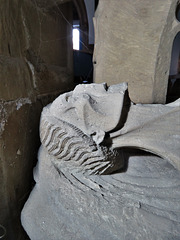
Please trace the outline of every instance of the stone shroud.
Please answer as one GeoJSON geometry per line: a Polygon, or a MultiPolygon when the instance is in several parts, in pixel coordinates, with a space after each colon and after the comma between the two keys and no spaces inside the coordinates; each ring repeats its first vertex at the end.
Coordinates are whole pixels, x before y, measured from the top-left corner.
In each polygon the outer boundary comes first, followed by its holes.
{"type": "Polygon", "coordinates": [[[165,103],[167,90],[171,56],[173,41],[176,35],[180,30],[180,25],[175,16],[178,0],[151,0],[137,1],[115,0],[111,1],[107,0],[99,0],[99,4],[95,14],[94,22],[95,30],[94,72],[94,82],[99,83],[106,82],[110,85],[122,82],[128,82],[129,93],[132,101],[136,103],[165,103]]]}
{"type": "MultiPolygon", "coordinates": [[[[179,200],[180,194],[179,179],[180,181],[179,134],[180,123],[178,117],[180,113],[180,99],[173,103],[165,105],[129,104],[125,85],[107,87],[103,85],[99,88],[96,84],[79,86],[72,92],[61,95],[51,104],[46,107],[42,112],[40,129],[42,145],[39,151],[39,161],[34,173],[36,184],[22,212],[22,224],[32,240],[42,240],[46,238],[50,240],[62,239],[63,240],[75,239],[101,240],[137,239],[142,240],[146,239],[159,240],[178,239],[180,232],[180,205],[179,200]],[[98,121],[102,118],[97,114],[105,114],[106,108],[97,102],[104,96],[104,92],[107,92],[107,104],[103,99],[104,106],[119,105],[118,101],[112,102],[111,94],[119,93],[124,104],[120,104],[119,118],[112,112],[108,115],[110,127],[103,138],[94,138],[99,132],[94,135],[94,129],[98,126],[104,130],[106,125],[98,121]],[[92,117],[87,110],[90,104],[97,115],[92,119],[93,125],[88,124],[86,129],[83,124],[92,117]],[[158,157],[151,154],[128,150],[121,147],[133,147],[156,153],[165,159],[158,157]],[[79,125],[73,126],[73,122],[77,124],[79,118],[79,125]],[[111,125],[111,118],[115,124],[111,125]],[[126,117],[120,118],[123,113],[126,117]],[[123,164],[127,166],[122,169],[123,164]],[[118,119],[119,123],[113,119],[118,119]]],[[[102,137],[102,131],[99,136],[102,137]]]]}

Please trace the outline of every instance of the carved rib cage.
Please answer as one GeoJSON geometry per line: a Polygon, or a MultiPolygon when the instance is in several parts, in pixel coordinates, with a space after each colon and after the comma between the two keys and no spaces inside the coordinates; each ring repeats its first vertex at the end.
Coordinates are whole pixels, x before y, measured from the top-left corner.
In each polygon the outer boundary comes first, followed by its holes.
{"type": "Polygon", "coordinates": [[[104,145],[103,147],[96,144],[92,139],[92,138],[86,135],[79,129],[73,125],[58,119],[56,122],[51,117],[42,117],[40,127],[40,136],[42,144],[47,150],[49,154],[55,157],[55,162],[56,167],[60,168],[61,161],[65,162],[67,161],[71,161],[71,167],[77,167],[83,172],[88,172],[91,174],[102,174],[106,171],[113,166],[113,156],[116,157],[116,153],[109,150],[104,145]]]}

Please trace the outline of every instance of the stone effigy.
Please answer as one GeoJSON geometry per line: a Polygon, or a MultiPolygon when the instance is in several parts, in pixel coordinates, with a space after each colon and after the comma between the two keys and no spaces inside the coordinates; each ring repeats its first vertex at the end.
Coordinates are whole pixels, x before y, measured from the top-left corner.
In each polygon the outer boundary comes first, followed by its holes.
{"type": "Polygon", "coordinates": [[[23,226],[32,240],[83,239],[96,240],[155,239],[161,240],[170,239],[177,239],[180,235],[180,187],[179,183],[180,177],[180,132],[180,101],[165,105],[133,104],[128,97],[127,83],[109,86],[105,84],[78,85],[73,91],[61,95],[51,104],[45,107],[41,115],[40,128],[40,136],[42,144],[38,157],[38,163],[34,171],[34,177],[36,184],[22,212],[21,218],[23,226]]]}

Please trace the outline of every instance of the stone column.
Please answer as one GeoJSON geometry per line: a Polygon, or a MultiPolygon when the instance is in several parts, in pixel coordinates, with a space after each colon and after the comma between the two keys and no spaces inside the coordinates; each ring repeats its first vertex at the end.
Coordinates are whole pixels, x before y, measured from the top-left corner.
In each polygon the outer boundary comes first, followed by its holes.
{"type": "Polygon", "coordinates": [[[163,1],[165,0],[140,1],[112,0],[114,1],[104,0],[100,0],[95,16],[94,22],[95,28],[95,41],[94,64],[94,79],[96,83],[106,82],[110,85],[122,82],[128,82],[130,97],[133,102],[138,103],[165,103],[168,82],[171,54],[173,41],[176,35],[180,30],[180,25],[176,18],[175,14],[178,1],[174,0],[163,1]]]}

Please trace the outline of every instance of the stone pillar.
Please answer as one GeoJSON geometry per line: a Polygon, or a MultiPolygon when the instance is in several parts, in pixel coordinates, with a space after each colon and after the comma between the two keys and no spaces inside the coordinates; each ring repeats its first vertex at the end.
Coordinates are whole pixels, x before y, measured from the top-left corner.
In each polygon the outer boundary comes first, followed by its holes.
{"type": "Polygon", "coordinates": [[[148,103],[165,103],[170,65],[171,54],[173,41],[176,35],[180,30],[180,25],[176,18],[175,14],[178,0],[170,0],[166,1],[162,0],[142,1],[137,1],[115,0],[111,1],[107,0],[100,0],[95,16],[94,22],[95,28],[95,41],[94,64],[94,81],[97,83],[106,82],[110,85],[122,82],[128,82],[130,97],[133,102],[148,103]]]}
{"type": "Polygon", "coordinates": [[[20,221],[20,212],[32,188],[32,169],[36,162],[37,156],[37,152],[40,143],[39,138],[39,120],[41,111],[44,106],[53,100],[60,93],[73,89],[73,68],[71,28],[72,18],[72,7],[71,3],[65,3],[61,5],[54,5],[55,1],[50,1],[48,6],[41,6],[41,1],[17,0],[2,0],[0,6],[0,27],[1,31],[0,40],[0,184],[0,224],[6,228],[7,234],[7,239],[27,239],[22,229],[20,221]]]}

